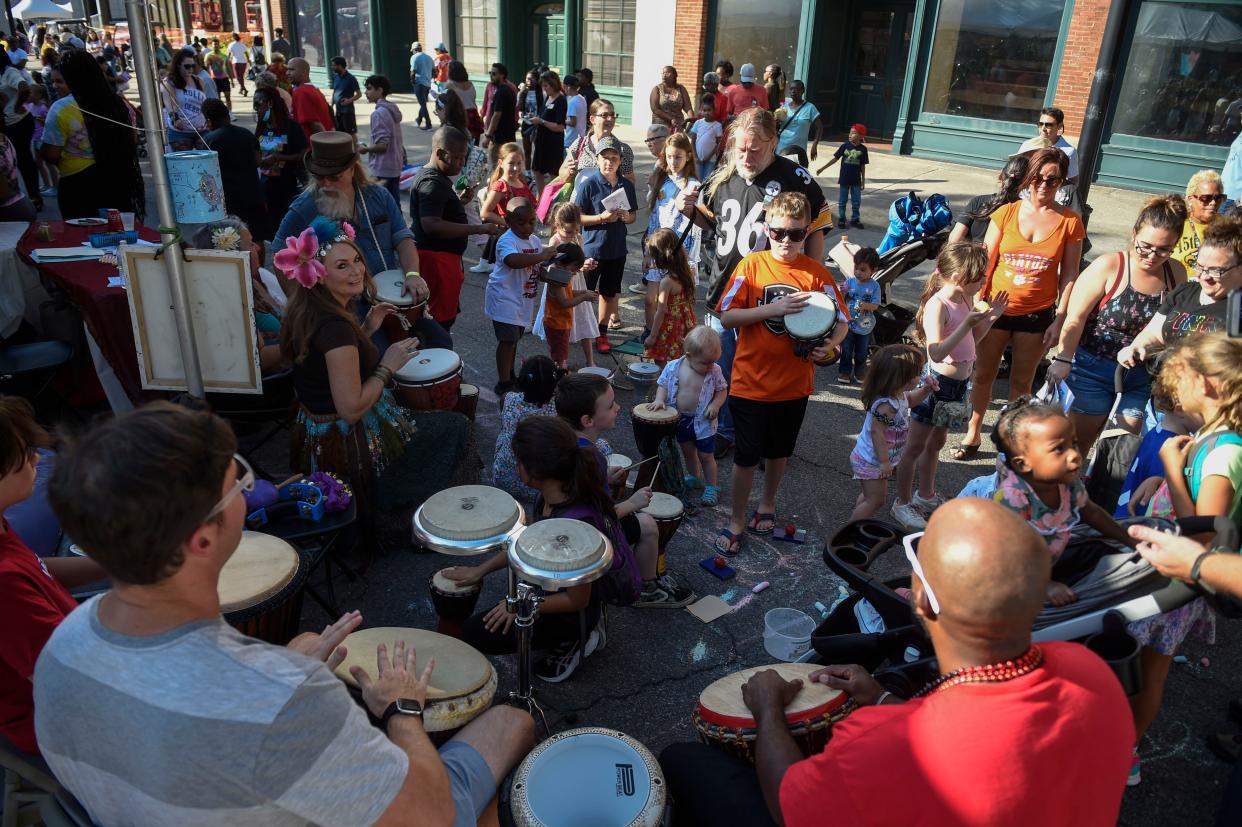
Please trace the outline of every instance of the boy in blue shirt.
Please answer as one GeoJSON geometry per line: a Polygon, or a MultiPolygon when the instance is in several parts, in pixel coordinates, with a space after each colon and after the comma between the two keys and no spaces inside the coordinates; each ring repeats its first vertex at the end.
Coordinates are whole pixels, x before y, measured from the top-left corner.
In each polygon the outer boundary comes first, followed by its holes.
{"type": "Polygon", "coordinates": [[[880,268],[880,260],[877,252],[873,248],[865,247],[857,250],[854,256],[854,275],[846,279],[844,290],[850,317],[849,330],[843,342],[839,364],[838,384],[850,384],[862,380],[875,321],[874,311],[878,308],[881,300],[881,287],[874,279],[875,274],[880,268]]]}
{"type": "Polygon", "coordinates": [[[818,172],[823,172],[839,160],[842,162],[839,174],[839,215],[842,222],[845,220],[847,197],[852,201],[853,215],[850,226],[861,229],[865,227],[860,219],[861,192],[865,185],[865,167],[869,162],[868,151],[863,142],[866,132],[865,125],[856,122],[850,129],[847,142],[840,145],[831,160],[818,172]]]}

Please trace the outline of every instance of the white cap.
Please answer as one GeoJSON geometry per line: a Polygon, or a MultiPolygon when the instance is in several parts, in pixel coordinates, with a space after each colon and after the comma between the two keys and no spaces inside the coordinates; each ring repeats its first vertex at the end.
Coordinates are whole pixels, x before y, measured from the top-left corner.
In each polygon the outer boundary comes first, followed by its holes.
{"type": "Polygon", "coordinates": [[[422,50],[422,44],[418,41],[414,41],[411,45],[411,52],[416,52],[422,50]]]}
{"type": "Polygon", "coordinates": [[[750,63],[746,63],[741,66],[739,72],[740,81],[744,83],[754,82],[756,79],[756,73],[754,65],[750,63]]]}

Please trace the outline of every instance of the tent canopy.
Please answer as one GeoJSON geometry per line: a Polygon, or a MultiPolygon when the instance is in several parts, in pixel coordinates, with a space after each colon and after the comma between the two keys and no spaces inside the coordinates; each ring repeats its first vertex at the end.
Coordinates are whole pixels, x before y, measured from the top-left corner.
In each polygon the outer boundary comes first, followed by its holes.
{"type": "Polygon", "coordinates": [[[51,0],[24,0],[11,9],[14,17],[23,21],[42,20],[63,20],[72,19],[78,16],[67,6],[59,5],[51,0]]]}

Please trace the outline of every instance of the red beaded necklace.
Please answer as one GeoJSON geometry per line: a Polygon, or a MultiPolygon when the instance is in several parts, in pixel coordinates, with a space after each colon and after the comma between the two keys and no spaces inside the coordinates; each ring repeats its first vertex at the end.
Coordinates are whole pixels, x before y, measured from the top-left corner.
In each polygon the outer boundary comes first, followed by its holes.
{"type": "Polygon", "coordinates": [[[1038,645],[1033,644],[1021,657],[996,663],[977,666],[964,667],[941,676],[916,693],[913,697],[921,697],[940,692],[964,683],[996,683],[1008,681],[1030,673],[1043,664],[1043,653],[1038,645]]]}

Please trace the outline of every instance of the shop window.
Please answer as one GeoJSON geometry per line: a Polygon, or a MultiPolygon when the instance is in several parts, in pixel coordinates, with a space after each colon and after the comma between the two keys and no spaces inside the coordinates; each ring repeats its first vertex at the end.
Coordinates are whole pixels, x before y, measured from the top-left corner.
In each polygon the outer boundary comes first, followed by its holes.
{"type": "Polygon", "coordinates": [[[582,51],[580,66],[590,68],[593,72],[595,86],[630,88],[633,83],[633,66],[636,8],[636,0],[584,0],[583,8],[582,51]]]}
{"type": "Polygon", "coordinates": [[[337,54],[345,58],[349,70],[370,72],[373,65],[370,36],[370,0],[333,0],[333,6],[336,30],[337,54]]]}
{"type": "Polygon", "coordinates": [[[295,19],[295,29],[298,42],[297,53],[313,67],[326,67],[324,50],[321,6],[319,0],[292,0],[295,19]]]}
{"type": "Polygon", "coordinates": [[[1192,143],[1230,145],[1242,127],[1242,8],[1220,4],[1179,4],[1143,1],[1124,72],[1112,129],[1116,133],[1192,143]]]}
{"type": "MultiPolygon", "coordinates": [[[[757,3],[752,0],[717,0],[716,6],[712,64],[720,60],[729,60],[735,68],[734,81],[739,81],[738,72],[743,64],[750,63],[756,67],[757,81],[761,82],[764,68],[773,63],[780,65],[786,73],[793,73],[803,5],[802,0],[772,0],[766,3],[757,3]]],[[[695,84],[686,84],[692,89],[695,84]]]]}
{"type": "Polygon", "coordinates": [[[1058,38],[1065,10],[1065,0],[945,0],[940,4],[923,105],[925,112],[1034,124],[1045,101],[1058,38]]]}
{"type": "Polygon", "coordinates": [[[454,57],[465,65],[469,73],[476,75],[485,75],[497,58],[498,25],[497,20],[497,0],[453,0],[456,19],[456,41],[457,51],[454,57]]]}

